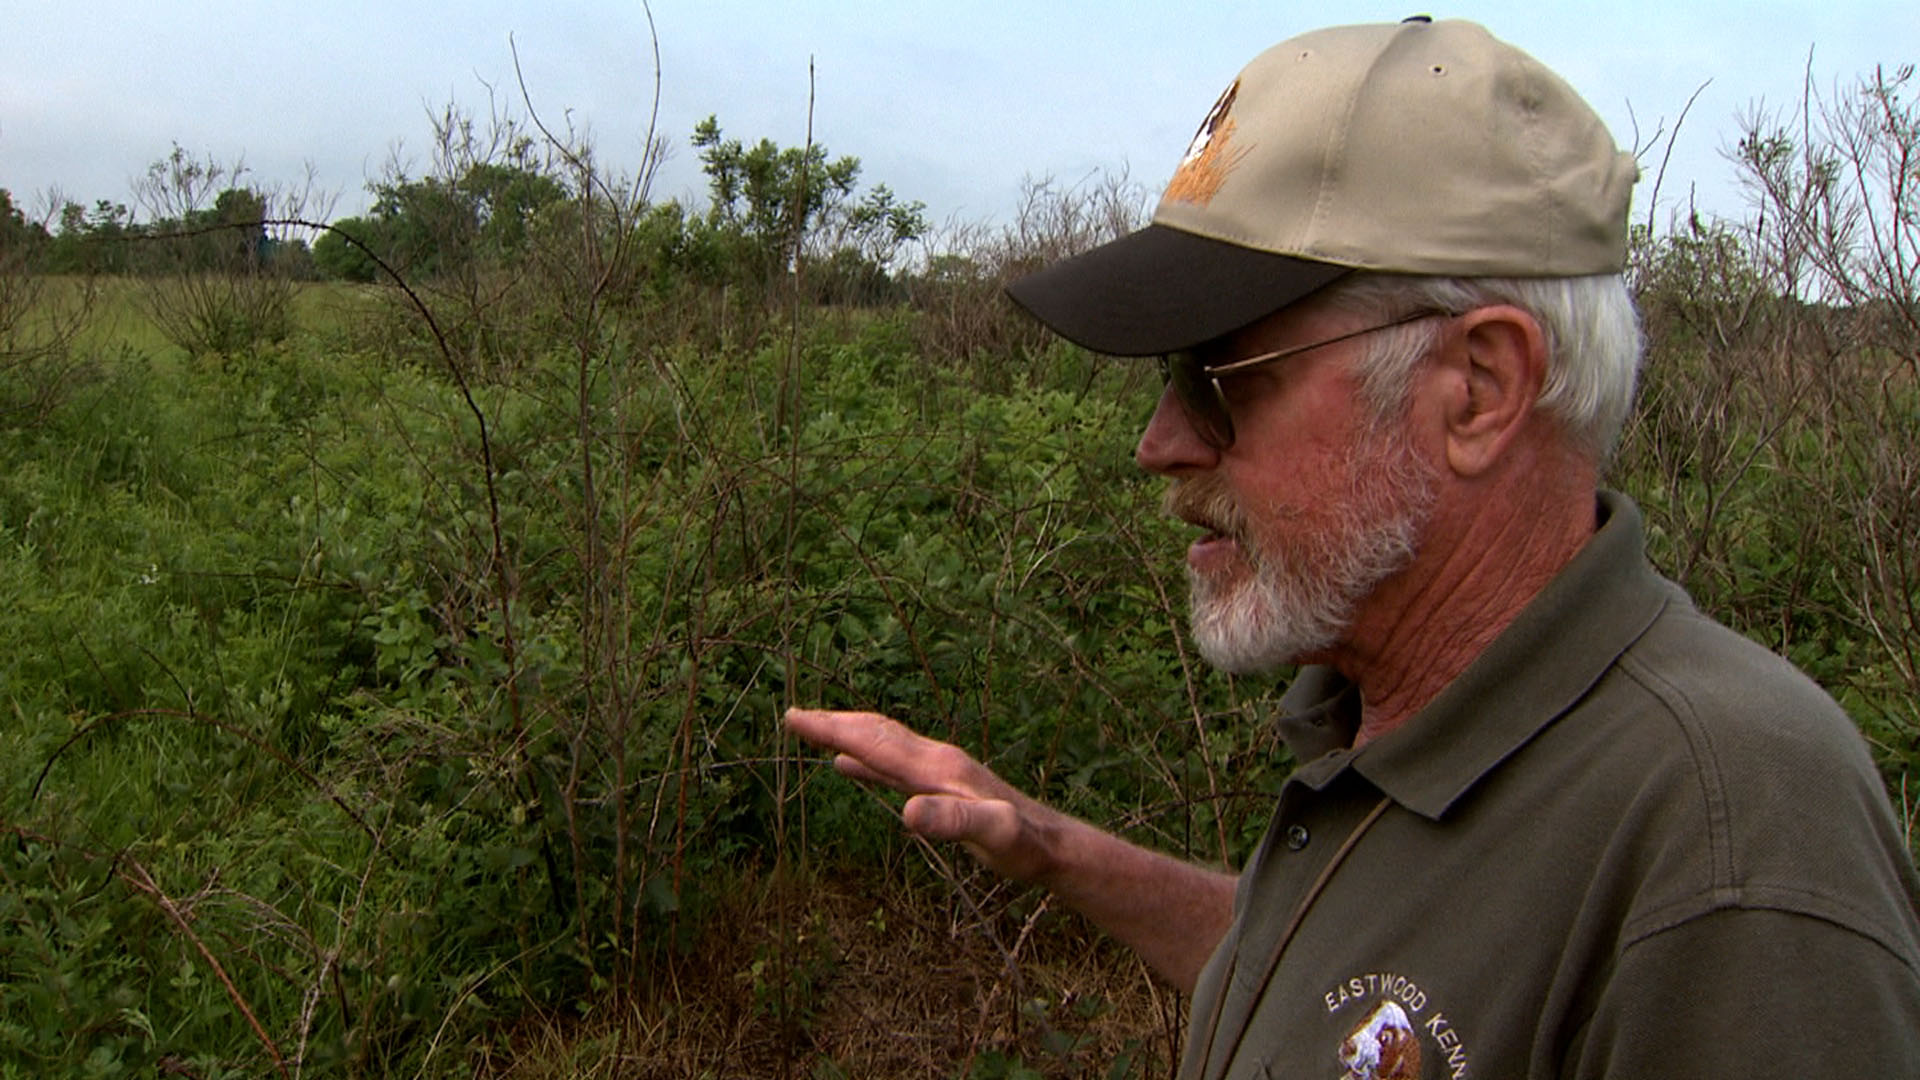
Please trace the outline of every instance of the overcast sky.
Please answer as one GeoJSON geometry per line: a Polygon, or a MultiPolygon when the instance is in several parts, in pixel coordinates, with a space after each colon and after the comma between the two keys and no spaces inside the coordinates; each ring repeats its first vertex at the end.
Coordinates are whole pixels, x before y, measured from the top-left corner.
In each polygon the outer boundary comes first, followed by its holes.
{"type": "MultiPolygon", "coordinates": [[[[1069,181],[1116,169],[1157,190],[1215,97],[1249,58],[1276,41],[1328,23],[1395,20],[1416,12],[1475,19],[1558,70],[1597,107],[1624,146],[1675,120],[1694,89],[1711,80],[1684,127],[1660,200],[1668,206],[1693,184],[1710,210],[1735,213],[1741,204],[1719,152],[1737,131],[1736,115],[1759,100],[1777,108],[1796,101],[1811,50],[1813,78],[1824,89],[1920,55],[1920,4],[1910,0],[1721,3],[1633,0],[1579,6],[1502,0],[1438,8],[1373,2],[1323,3],[1235,0],[653,0],[661,58],[660,130],[676,147],[655,195],[699,200],[704,187],[687,137],[698,120],[715,113],[728,136],[797,146],[806,140],[809,60],[815,68],[814,138],[832,152],[861,158],[864,178],[926,203],[933,222],[1004,220],[1027,176],[1069,181]]],[[[177,143],[195,156],[244,161],[260,186],[298,181],[310,163],[321,188],[338,193],[337,215],[363,207],[366,185],[396,155],[417,174],[426,163],[430,112],[452,101],[485,114],[488,85],[518,110],[509,35],[542,116],[590,128],[603,161],[638,166],[655,81],[646,18],[639,2],[464,3],[105,0],[0,0],[0,182],[24,207],[40,206],[52,190],[73,201],[131,201],[130,180],[177,143]]],[[[1644,219],[1651,183],[1642,181],[1635,216],[1644,219]]]]}

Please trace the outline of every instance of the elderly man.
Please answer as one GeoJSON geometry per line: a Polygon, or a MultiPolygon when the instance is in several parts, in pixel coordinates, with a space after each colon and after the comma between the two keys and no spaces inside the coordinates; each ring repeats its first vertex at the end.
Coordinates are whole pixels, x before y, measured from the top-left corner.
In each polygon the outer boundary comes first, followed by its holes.
{"type": "Polygon", "coordinates": [[[1638,511],[1597,485],[1630,401],[1641,341],[1621,275],[1633,161],[1560,78],[1474,25],[1423,20],[1312,32],[1268,50],[1245,69],[1210,111],[1147,229],[1015,283],[1013,296],[1064,336],[1102,353],[1163,356],[1167,386],[1137,448],[1140,465],[1169,479],[1168,508],[1202,532],[1189,549],[1193,635],[1212,664],[1243,674],[1308,663],[1282,701],[1282,731],[1298,760],[1259,850],[1236,876],[1147,852],[1032,801],[965,754],[879,716],[795,710],[792,729],[837,752],[841,771],[906,791],[905,825],[927,836],[962,841],[995,871],[1049,887],[1194,996],[1183,1077],[1920,1076],[1920,888],[1862,740],[1833,701],[1785,662],[1707,619],[1645,564],[1638,511]]]}

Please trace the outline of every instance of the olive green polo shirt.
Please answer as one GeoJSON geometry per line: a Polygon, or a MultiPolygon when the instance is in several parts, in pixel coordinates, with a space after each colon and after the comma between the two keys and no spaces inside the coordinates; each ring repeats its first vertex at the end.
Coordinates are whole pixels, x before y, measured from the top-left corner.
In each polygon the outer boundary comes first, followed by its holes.
{"type": "Polygon", "coordinates": [[[1241,876],[1233,926],[1198,980],[1182,1077],[1404,1078],[1920,1077],[1920,888],[1880,780],[1852,723],[1828,696],[1785,661],[1706,618],[1645,563],[1639,512],[1623,497],[1603,493],[1598,533],[1483,655],[1407,724],[1357,751],[1347,748],[1358,722],[1358,693],[1327,669],[1308,669],[1282,699],[1283,733],[1302,764],[1285,785],[1266,837],[1241,876]]]}

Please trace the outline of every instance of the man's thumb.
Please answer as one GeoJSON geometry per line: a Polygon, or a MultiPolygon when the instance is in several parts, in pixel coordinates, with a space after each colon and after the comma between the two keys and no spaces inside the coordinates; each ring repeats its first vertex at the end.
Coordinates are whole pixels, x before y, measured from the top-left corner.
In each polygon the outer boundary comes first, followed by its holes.
{"type": "Polygon", "coordinates": [[[973,826],[970,801],[943,795],[918,795],[908,800],[902,810],[902,820],[908,829],[930,839],[945,841],[959,841],[972,839],[971,832],[973,826]]]}

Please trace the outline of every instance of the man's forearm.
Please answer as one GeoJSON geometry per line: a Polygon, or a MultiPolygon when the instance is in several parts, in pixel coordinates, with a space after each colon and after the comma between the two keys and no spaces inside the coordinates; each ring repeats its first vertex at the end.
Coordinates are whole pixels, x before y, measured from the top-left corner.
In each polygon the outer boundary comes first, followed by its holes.
{"type": "Polygon", "coordinates": [[[1105,931],[1136,951],[1156,973],[1184,993],[1191,993],[1200,972],[1231,923],[1236,876],[1206,868],[1146,849],[1056,811],[1042,810],[1047,817],[1045,845],[1050,855],[1047,868],[1035,880],[1105,931]]]}

